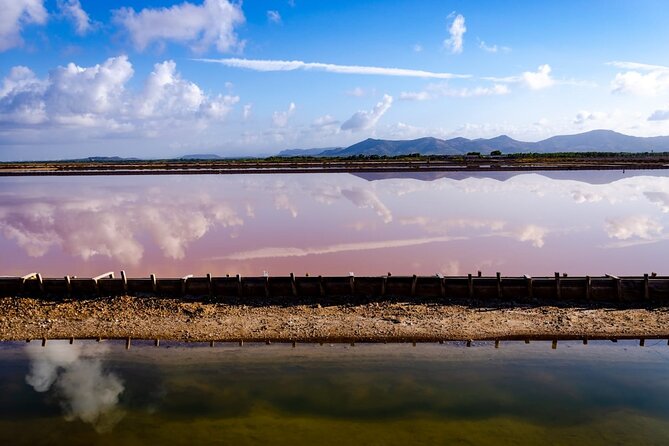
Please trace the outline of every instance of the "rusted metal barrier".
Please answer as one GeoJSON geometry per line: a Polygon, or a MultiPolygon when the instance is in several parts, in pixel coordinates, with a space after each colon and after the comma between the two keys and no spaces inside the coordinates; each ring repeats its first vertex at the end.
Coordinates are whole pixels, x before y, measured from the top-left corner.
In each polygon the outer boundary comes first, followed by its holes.
{"type": "Polygon", "coordinates": [[[317,299],[321,298],[378,299],[389,297],[408,297],[438,299],[460,299],[526,301],[636,302],[669,300],[669,276],[658,276],[654,273],[640,276],[617,276],[613,275],[576,277],[558,274],[543,277],[517,276],[506,277],[497,272],[495,276],[472,275],[462,276],[396,276],[392,275],[355,277],[352,273],[348,276],[267,276],[243,277],[239,275],[219,277],[208,274],[204,277],[158,278],[154,275],[142,278],[127,278],[123,270],[118,278],[111,272],[90,278],[67,276],[60,278],[44,278],[37,272],[18,277],[0,277],[0,297],[22,296],[66,298],[117,296],[124,295],[170,297],[205,297],[222,301],[227,299],[288,298],[317,299]]]}

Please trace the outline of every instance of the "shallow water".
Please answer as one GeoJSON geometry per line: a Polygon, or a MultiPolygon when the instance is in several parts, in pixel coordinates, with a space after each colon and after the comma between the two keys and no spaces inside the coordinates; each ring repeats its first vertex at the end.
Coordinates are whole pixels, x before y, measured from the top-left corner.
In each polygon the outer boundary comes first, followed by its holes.
{"type": "Polygon", "coordinates": [[[649,171],[578,171],[523,173],[490,172],[426,174],[360,174],[224,175],[0,178],[0,275],[21,275],[36,271],[46,276],[93,275],[124,269],[130,276],[203,274],[285,275],[289,273],[378,275],[383,274],[463,274],[475,272],[511,274],[550,275],[555,271],[573,274],[640,274],[653,271],[667,275],[665,255],[669,246],[669,170],[649,171]]]}
{"type": "Polygon", "coordinates": [[[45,348],[33,343],[7,343],[0,350],[0,443],[16,445],[53,444],[167,444],[496,444],[666,444],[669,438],[669,348],[665,341],[646,341],[646,347],[638,347],[638,341],[592,342],[586,346],[576,342],[561,342],[554,351],[548,342],[503,342],[498,350],[489,343],[475,343],[470,349],[460,343],[401,345],[297,345],[217,345],[213,348],[175,345],[157,347],[135,343],[128,351],[118,342],[48,342],[45,348]]]}

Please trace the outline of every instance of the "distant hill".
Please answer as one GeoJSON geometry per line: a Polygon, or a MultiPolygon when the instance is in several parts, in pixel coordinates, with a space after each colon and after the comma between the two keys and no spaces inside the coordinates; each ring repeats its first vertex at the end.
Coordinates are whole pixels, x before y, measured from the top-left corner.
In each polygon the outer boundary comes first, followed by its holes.
{"type": "Polygon", "coordinates": [[[555,136],[538,142],[528,142],[518,141],[505,135],[487,139],[469,139],[460,137],[446,140],[430,137],[408,140],[386,140],[370,138],[345,148],[329,149],[288,150],[281,152],[278,156],[339,156],[343,157],[361,155],[395,156],[416,153],[423,155],[462,155],[472,151],[487,154],[495,150],[505,153],[518,153],[593,152],[662,152],[669,151],[669,136],[647,137],[636,137],[622,134],[609,130],[594,130],[580,134],[555,136]]]}
{"type": "Polygon", "coordinates": [[[129,161],[137,161],[141,159],[137,158],[132,158],[134,157],[127,158],[116,156],[94,156],[90,157],[75,159],[66,160],[64,161],[81,162],[108,162],[129,161]]]}
{"type": "Polygon", "coordinates": [[[189,154],[181,157],[178,159],[185,160],[209,160],[224,159],[220,156],[215,154],[189,154]]]}

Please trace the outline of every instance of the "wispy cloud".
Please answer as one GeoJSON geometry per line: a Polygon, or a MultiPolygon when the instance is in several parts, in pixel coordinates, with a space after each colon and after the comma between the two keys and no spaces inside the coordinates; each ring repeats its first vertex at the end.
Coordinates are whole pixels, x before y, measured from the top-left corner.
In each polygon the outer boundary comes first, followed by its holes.
{"type": "Polygon", "coordinates": [[[431,237],[407,239],[401,239],[370,242],[362,242],[338,244],[316,247],[308,247],[304,248],[292,247],[271,247],[254,250],[243,251],[212,259],[213,260],[225,259],[226,260],[249,260],[267,258],[301,257],[309,255],[319,255],[355,251],[371,250],[393,248],[397,248],[450,241],[460,239],[460,237],[439,236],[441,237],[431,237]]]}
{"type": "Polygon", "coordinates": [[[385,94],[383,97],[382,101],[378,102],[372,110],[368,111],[359,111],[341,125],[341,130],[349,130],[354,132],[362,130],[366,130],[375,127],[378,121],[391,107],[393,100],[392,96],[385,94]]]}
{"type": "Polygon", "coordinates": [[[416,92],[401,92],[400,96],[400,100],[419,101],[434,99],[441,97],[458,97],[463,98],[496,95],[503,95],[507,94],[511,91],[507,85],[502,84],[498,84],[488,87],[479,86],[472,88],[451,88],[448,84],[444,82],[445,83],[433,84],[428,85],[425,90],[416,92]]]}
{"type": "Polygon", "coordinates": [[[479,43],[479,48],[486,52],[491,53],[499,53],[497,52],[506,53],[511,52],[511,48],[507,46],[498,46],[497,44],[489,45],[484,41],[480,40],[479,43]]]}
{"type": "Polygon", "coordinates": [[[282,20],[281,16],[279,12],[275,10],[268,10],[267,13],[267,18],[269,22],[277,24],[282,24],[282,20]]]}
{"type": "Polygon", "coordinates": [[[445,79],[464,78],[468,78],[472,75],[462,74],[458,74],[399,68],[349,65],[343,65],[315,62],[307,62],[296,60],[291,61],[275,60],[232,58],[214,59],[204,58],[194,59],[201,62],[214,63],[218,63],[229,67],[247,69],[255,71],[267,72],[278,71],[294,71],[298,70],[313,71],[321,71],[340,74],[374,75],[387,76],[429,78],[445,79]]]}

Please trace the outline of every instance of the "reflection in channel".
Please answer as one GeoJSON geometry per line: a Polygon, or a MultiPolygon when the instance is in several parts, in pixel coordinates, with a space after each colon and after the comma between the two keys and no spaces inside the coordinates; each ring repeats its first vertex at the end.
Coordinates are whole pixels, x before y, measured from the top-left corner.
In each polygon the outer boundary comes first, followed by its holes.
{"type": "Polygon", "coordinates": [[[44,347],[33,343],[26,345],[26,352],[30,360],[30,371],[25,380],[36,392],[52,394],[57,398],[62,408],[66,420],[73,421],[77,419],[90,424],[100,433],[109,432],[123,418],[124,413],[118,406],[120,396],[124,390],[124,384],[117,374],[103,370],[102,356],[109,350],[103,345],[95,345],[69,344],[55,340],[44,347]]]}

